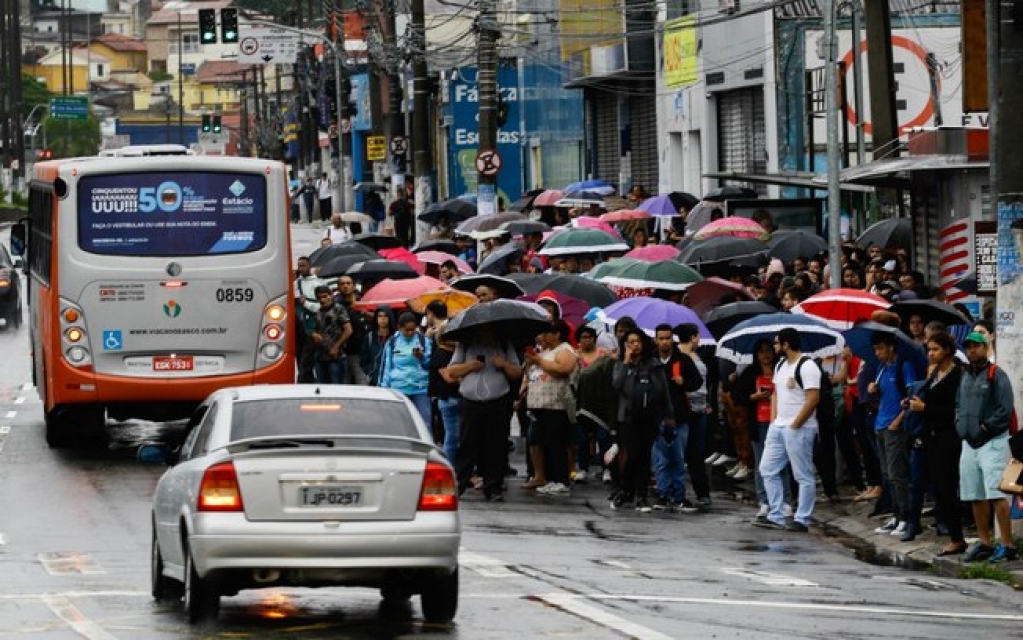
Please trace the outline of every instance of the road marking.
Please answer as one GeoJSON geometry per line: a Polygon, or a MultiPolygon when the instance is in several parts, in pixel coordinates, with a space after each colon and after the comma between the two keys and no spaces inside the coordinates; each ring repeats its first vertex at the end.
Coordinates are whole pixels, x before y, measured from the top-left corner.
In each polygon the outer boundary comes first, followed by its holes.
{"type": "Polygon", "coordinates": [[[599,563],[604,565],[627,570],[632,570],[632,567],[626,563],[616,560],[598,560],[599,563]]]}
{"type": "Polygon", "coordinates": [[[18,405],[22,404],[25,402],[26,398],[23,396],[19,396],[14,399],[13,404],[18,405]]]}
{"type": "Polygon", "coordinates": [[[0,435],[7,435],[10,431],[11,427],[8,425],[0,425],[0,435]]]}
{"type": "Polygon", "coordinates": [[[116,637],[108,633],[96,623],[87,617],[65,597],[59,596],[44,596],[43,601],[50,609],[56,615],[70,626],[76,632],[88,640],[116,640],[116,637]]]}
{"type": "Polygon", "coordinates": [[[30,390],[33,388],[33,384],[31,382],[27,382],[22,385],[22,390],[30,390]]]}
{"type": "Polygon", "coordinates": [[[95,559],[88,554],[68,552],[55,552],[51,553],[41,553],[36,556],[50,575],[86,574],[102,574],[106,573],[95,559]]]}
{"type": "Polygon", "coordinates": [[[6,419],[12,419],[16,417],[17,415],[17,411],[11,410],[6,413],[5,418],[6,419]]]}
{"type": "Polygon", "coordinates": [[[671,636],[666,635],[644,626],[632,622],[621,617],[588,604],[578,596],[565,593],[558,593],[536,596],[537,599],[561,610],[599,625],[638,640],[670,640],[671,636]]]}
{"type": "Polygon", "coordinates": [[[1,553],[5,552],[6,542],[4,535],[0,532],[0,553],[1,553]]]}
{"type": "Polygon", "coordinates": [[[482,576],[490,578],[506,578],[519,576],[519,574],[509,569],[506,564],[497,559],[472,552],[464,550],[460,550],[459,555],[459,564],[466,567],[482,576]]]}
{"type": "Polygon", "coordinates": [[[726,568],[721,570],[724,573],[731,575],[745,578],[771,586],[794,587],[818,587],[818,584],[807,580],[781,574],[735,568],[726,568]]]}

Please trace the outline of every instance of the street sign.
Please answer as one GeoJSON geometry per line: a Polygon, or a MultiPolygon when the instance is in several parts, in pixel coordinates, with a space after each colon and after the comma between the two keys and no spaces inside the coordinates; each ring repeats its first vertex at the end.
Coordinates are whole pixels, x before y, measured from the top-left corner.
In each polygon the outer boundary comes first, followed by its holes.
{"type": "Polygon", "coordinates": [[[408,150],[408,138],[397,136],[390,141],[390,149],[391,153],[397,156],[405,156],[408,150]]]}
{"type": "Polygon", "coordinates": [[[372,161],[386,160],[387,145],[385,136],[369,136],[366,138],[367,152],[367,160],[372,161]]]}
{"type": "Polygon", "coordinates": [[[300,39],[300,35],[293,32],[278,28],[253,26],[242,24],[238,45],[237,64],[292,64],[296,62],[300,39]]]}
{"type": "Polygon", "coordinates": [[[195,75],[196,71],[196,67],[195,63],[182,63],[180,66],[180,70],[183,76],[191,76],[195,75]]]}
{"type": "Polygon", "coordinates": [[[88,98],[83,96],[55,96],[50,98],[50,118],[57,120],[86,120],[88,117],[88,98]]]}
{"type": "Polygon", "coordinates": [[[499,153],[495,150],[482,150],[478,153],[475,163],[478,172],[487,177],[494,177],[499,173],[502,161],[499,153]]]}

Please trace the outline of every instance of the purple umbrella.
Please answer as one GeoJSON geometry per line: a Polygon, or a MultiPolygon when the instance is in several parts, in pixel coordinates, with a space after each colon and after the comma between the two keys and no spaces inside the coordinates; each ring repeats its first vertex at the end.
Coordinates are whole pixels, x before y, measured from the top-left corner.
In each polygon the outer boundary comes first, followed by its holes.
{"type": "Polygon", "coordinates": [[[659,195],[643,201],[636,209],[642,211],[649,213],[654,216],[666,217],[679,215],[679,209],[668,195],[659,195]]]}
{"type": "Polygon", "coordinates": [[[606,324],[612,325],[624,316],[631,316],[636,322],[638,327],[652,337],[655,329],[659,324],[667,324],[674,327],[680,324],[689,323],[695,324],[699,328],[700,343],[706,345],[716,345],[714,337],[694,311],[685,306],[661,299],[645,297],[634,297],[620,300],[598,311],[597,318],[606,324]]]}

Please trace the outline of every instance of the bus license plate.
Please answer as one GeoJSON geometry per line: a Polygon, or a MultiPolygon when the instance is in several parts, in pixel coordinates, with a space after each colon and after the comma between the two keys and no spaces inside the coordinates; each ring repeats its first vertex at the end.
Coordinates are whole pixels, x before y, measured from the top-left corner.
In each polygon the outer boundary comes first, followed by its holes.
{"type": "Polygon", "coordinates": [[[301,507],[351,507],[361,506],[362,488],[357,486],[317,485],[301,487],[301,507]]]}
{"type": "Polygon", "coordinates": [[[152,365],[154,371],[192,371],[194,368],[193,356],[153,356],[152,365]]]}

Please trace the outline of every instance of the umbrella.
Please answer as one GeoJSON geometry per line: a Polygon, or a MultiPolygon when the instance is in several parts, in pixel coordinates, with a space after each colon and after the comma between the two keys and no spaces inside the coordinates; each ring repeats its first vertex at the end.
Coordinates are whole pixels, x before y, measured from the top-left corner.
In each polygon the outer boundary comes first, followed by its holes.
{"type": "Polygon", "coordinates": [[[676,191],[668,194],[668,197],[675,206],[677,210],[681,212],[683,210],[690,211],[699,203],[699,199],[690,193],[676,191]]]}
{"type": "Polygon", "coordinates": [[[845,343],[841,334],[813,317],[780,312],[770,314],[758,315],[737,324],[719,340],[716,355],[737,365],[748,365],[753,363],[755,345],[761,340],[773,341],[779,331],[785,328],[796,328],[800,335],[802,353],[812,358],[824,358],[840,356],[845,343]]]}
{"type": "Polygon", "coordinates": [[[348,270],[353,266],[367,261],[369,258],[364,255],[341,255],[331,259],[317,269],[317,276],[321,278],[334,278],[346,274],[348,270]]]}
{"type": "Polygon", "coordinates": [[[518,212],[510,211],[489,215],[478,216],[470,218],[459,224],[455,231],[456,234],[467,235],[474,231],[488,231],[497,229],[503,224],[507,222],[518,221],[527,221],[528,217],[518,212]]]}
{"type": "Polygon", "coordinates": [[[738,259],[749,258],[756,260],[761,259],[765,265],[768,261],[767,257],[768,247],[764,242],[750,238],[744,238],[729,236],[715,236],[705,240],[691,242],[681,252],[676,260],[685,264],[694,265],[723,263],[732,262],[738,259]]]}
{"type": "Polygon", "coordinates": [[[722,305],[713,309],[703,317],[706,325],[714,337],[720,338],[741,322],[760,315],[777,313],[777,309],[769,304],[761,301],[740,301],[722,305]]]}
{"type": "Polygon", "coordinates": [[[582,228],[573,228],[557,234],[547,241],[539,253],[543,255],[551,255],[555,256],[587,253],[610,252],[625,252],[629,250],[628,245],[621,239],[598,229],[582,228]]]}
{"type": "Polygon", "coordinates": [[[550,226],[543,222],[528,220],[518,220],[507,222],[501,224],[500,229],[508,232],[513,235],[522,235],[536,233],[541,233],[550,231],[550,226]]]}
{"type": "Polygon", "coordinates": [[[659,195],[647,199],[638,205],[636,209],[647,212],[654,216],[670,217],[679,215],[679,208],[669,195],[659,195]]]}
{"type": "Polygon", "coordinates": [[[370,182],[359,182],[354,185],[354,190],[361,192],[387,192],[389,188],[385,184],[370,182]]]}
{"type": "Polygon", "coordinates": [[[415,269],[405,262],[380,259],[364,261],[354,265],[344,273],[357,280],[364,279],[375,280],[392,279],[397,280],[418,278],[420,274],[415,269]]]}
{"type": "Polygon", "coordinates": [[[416,255],[403,246],[395,248],[381,249],[378,253],[387,260],[403,262],[407,264],[411,267],[418,273],[422,274],[425,270],[424,264],[419,259],[416,255]]]}
{"type": "Polygon", "coordinates": [[[634,319],[638,327],[653,338],[657,325],[667,324],[674,328],[678,325],[688,323],[694,324],[699,328],[700,344],[715,344],[714,338],[697,314],[688,307],[657,298],[637,297],[620,300],[598,311],[596,317],[610,328],[622,317],[628,316],[634,319]]]}
{"type": "Polygon", "coordinates": [[[341,256],[346,256],[353,255],[362,256],[364,260],[380,258],[379,254],[371,248],[365,245],[349,241],[338,244],[319,248],[312,252],[309,257],[311,266],[320,266],[324,265],[332,259],[341,256]]]}
{"type": "Polygon", "coordinates": [[[679,250],[675,247],[669,244],[653,244],[631,250],[622,257],[651,262],[674,259],[679,254],[679,250]]]}
{"type": "Polygon", "coordinates": [[[613,194],[615,190],[614,186],[603,180],[599,179],[591,179],[573,183],[566,186],[564,190],[566,194],[582,191],[590,191],[595,192],[602,196],[613,194]]]}
{"type": "Polygon", "coordinates": [[[603,197],[604,206],[607,211],[611,212],[628,209],[633,209],[633,203],[629,200],[623,197],[616,195],[611,195],[603,197]]]}
{"type": "Polygon", "coordinates": [[[720,305],[722,298],[728,296],[735,300],[751,300],[752,298],[747,290],[740,284],[717,277],[710,277],[694,284],[686,290],[686,304],[700,315],[705,316],[713,309],[720,305]]]}
{"type": "Polygon", "coordinates": [[[359,309],[369,309],[384,305],[401,308],[405,306],[407,301],[428,292],[443,288],[447,286],[442,282],[427,275],[420,275],[410,279],[384,279],[366,291],[361,298],[354,306],[359,309]]]}
{"type": "Polygon", "coordinates": [[[722,208],[720,203],[708,201],[701,201],[693,208],[689,212],[685,219],[686,223],[686,228],[688,232],[696,232],[704,226],[714,220],[725,216],[725,212],[722,208]]]}
{"type": "Polygon", "coordinates": [[[445,303],[448,309],[448,315],[451,317],[478,303],[476,296],[471,293],[454,289],[443,288],[429,291],[407,301],[410,308],[417,313],[424,314],[427,305],[434,301],[438,300],[445,303]]]}
{"type": "Polygon", "coordinates": [[[565,295],[555,291],[545,291],[540,294],[533,294],[520,297],[516,299],[534,303],[541,294],[549,296],[553,295],[561,309],[561,317],[575,327],[579,327],[586,323],[586,317],[591,308],[586,302],[570,296],[565,295]]]}
{"type": "Polygon", "coordinates": [[[727,186],[716,188],[702,197],[704,201],[722,202],[732,199],[754,199],[758,197],[757,193],[754,189],[732,185],[725,185],[727,186]]]}
{"type": "Polygon", "coordinates": [[[449,321],[442,332],[442,337],[446,340],[463,342],[470,341],[479,330],[485,327],[491,328],[499,339],[514,343],[531,342],[539,332],[550,326],[550,321],[544,308],[535,303],[515,300],[497,300],[490,302],[478,304],[469,308],[449,321]]]}
{"type": "Polygon", "coordinates": [[[507,260],[520,260],[523,254],[522,250],[516,243],[507,243],[497,248],[480,263],[477,272],[502,276],[507,274],[510,270],[507,264],[507,260]]]}
{"type": "Polygon", "coordinates": [[[630,288],[642,288],[659,289],[673,291],[683,291],[693,284],[703,279],[700,273],[687,265],[672,261],[650,262],[639,261],[600,279],[606,284],[630,288]]]}
{"type": "Polygon", "coordinates": [[[767,243],[770,249],[768,255],[773,258],[778,258],[783,262],[789,264],[798,257],[808,257],[828,251],[828,243],[818,235],[795,229],[782,229],[774,232],[767,243]]]}
{"type": "Polygon", "coordinates": [[[648,212],[636,209],[623,209],[603,214],[598,218],[605,223],[612,223],[628,221],[649,219],[653,216],[648,212]]]}
{"type": "Polygon", "coordinates": [[[604,307],[615,302],[616,298],[612,292],[603,284],[582,276],[567,274],[542,274],[514,273],[509,275],[509,279],[521,286],[525,293],[536,294],[548,289],[582,300],[591,306],[604,307]]]}
{"type": "Polygon", "coordinates": [[[582,215],[571,220],[571,228],[578,228],[597,229],[617,238],[622,240],[622,235],[616,229],[612,227],[606,222],[597,217],[586,215],[582,215]]]}
{"type": "Polygon", "coordinates": [[[356,235],[351,239],[355,242],[361,244],[376,250],[387,248],[394,248],[403,246],[401,240],[393,235],[378,233],[363,233],[356,235]]]}
{"type": "Polygon", "coordinates": [[[927,359],[923,346],[898,329],[890,326],[871,321],[865,321],[843,332],[844,337],[851,351],[866,362],[875,365],[879,364],[871,343],[872,338],[875,332],[881,332],[889,334],[895,337],[897,358],[903,361],[910,361],[920,373],[926,369],[927,359]]]}
{"type": "Polygon", "coordinates": [[[364,226],[367,226],[375,222],[375,219],[370,216],[369,215],[357,212],[346,212],[340,214],[343,221],[347,223],[357,223],[364,226]]]}
{"type": "Polygon", "coordinates": [[[475,293],[476,288],[482,285],[488,286],[495,289],[499,297],[504,298],[515,298],[523,295],[527,292],[522,287],[511,279],[489,274],[471,274],[461,277],[451,282],[450,286],[455,289],[471,293],[475,293]]]}
{"type": "Polygon", "coordinates": [[[529,195],[519,198],[508,206],[507,210],[512,211],[523,212],[531,209],[537,194],[529,195]]]}
{"type": "Polygon", "coordinates": [[[416,254],[427,251],[446,253],[453,256],[458,255],[460,251],[456,243],[452,240],[440,239],[435,240],[428,240],[421,243],[411,250],[416,254]]]}
{"type": "Polygon", "coordinates": [[[696,240],[705,240],[715,237],[723,236],[728,237],[749,238],[764,242],[769,239],[770,233],[759,224],[751,219],[738,216],[730,216],[708,223],[693,235],[696,240]]]}
{"type": "Polygon", "coordinates": [[[891,305],[889,311],[898,314],[904,325],[908,323],[910,316],[919,315],[923,318],[924,322],[939,321],[947,326],[972,324],[973,322],[952,305],[932,299],[917,299],[897,302],[891,305]]]}
{"type": "Polygon", "coordinates": [[[586,275],[586,277],[595,280],[600,281],[605,277],[614,275],[631,265],[642,262],[639,260],[625,256],[624,257],[603,262],[594,266],[586,275]]]}
{"type": "Polygon", "coordinates": [[[885,249],[896,249],[900,248],[910,250],[912,243],[912,227],[910,218],[889,218],[880,221],[870,226],[857,238],[856,245],[862,248],[866,248],[871,245],[876,245],[885,249]]]}
{"type": "Polygon", "coordinates": [[[554,206],[557,201],[564,197],[564,192],[556,189],[550,189],[542,192],[534,199],[532,204],[534,208],[544,206],[554,206]]]}
{"type": "Polygon", "coordinates": [[[460,198],[456,198],[435,203],[428,206],[416,217],[421,221],[426,222],[432,225],[436,225],[442,217],[446,216],[451,223],[464,221],[477,215],[477,207],[472,203],[460,198]]]}
{"type": "Polygon", "coordinates": [[[589,192],[584,191],[573,194],[567,194],[554,204],[558,207],[581,207],[586,208],[595,205],[603,209],[607,208],[602,196],[589,192]]]}
{"type": "Polygon", "coordinates": [[[794,313],[811,315],[822,320],[829,325],[839,330],[844,330],[850,327],[858,320],[869,319],[874,311],[888,309],[890,303],[882,297],[860,289],[838,288],[825,290],[811,296],[793,308],[794,313]]]}
{"type": "Polygon", "coordinates": [[[455,264],[458,271],[462,274],[469,274],[473,273],[472,267],[463,260],[453,255],[439,251],[421,251],[415,254],[419,262],[425,264],[440,265],[449,260],[455,264]]]}

